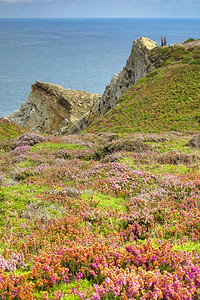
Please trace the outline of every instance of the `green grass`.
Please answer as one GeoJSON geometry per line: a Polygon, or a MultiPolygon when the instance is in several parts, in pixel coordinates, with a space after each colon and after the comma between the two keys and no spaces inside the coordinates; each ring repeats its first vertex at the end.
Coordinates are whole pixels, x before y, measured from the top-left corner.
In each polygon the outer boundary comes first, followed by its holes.
{"type": "Polygon", "coordinates": [[[146,168],[145,169],[154,173],[155,174],[160,174],[164,173],[169,174],[180,174],[191,173],[192,169],[183,165],[177,165],[179,166],[171,165],[162,165],[158,164],[157,166],[154,166],[146,168]]]}
{"type": "Polygon", "coordinates": [[[95,192],[88,191],[84,191],[83,195],[82,193],[82,198],[89,201],[90,200],[92,199],[92,201],[96,202],[98,207],[102,209],[106,208],[107,209],[114,210],[116,209],[121,212],[126,211],[126,202],[123,198],[119,198],[108,195],[95,192]],[[92,197],[91,195],[92,192],[92,197]]]}
{"type": "Polygon", "coordinates": [[[44,187],[46,186],[40,187],[33,185],[28,185],[30,186],[24,185],[19,184],[15,186],[6,186],[4,187],[0,186],[0,223],[2,226],[5,222],[5,217],[8,218],[18,218],[25,209],[26,205],[31,203],[32,202],[36,203],[40,203],[41,206],[47,206],[50,204],[47,202],[41,202],[37,197],[38,195],[42,193],[48,188],[44,187]]]}
{"type": "Polygon", "coordinates": [[[18,136],[25,132],[25,130],[19,126],[16,125],[6,120],[0,118],[0,141],[6,139],[10,139],[18,136]]]}
{"type": "Polygon", "coordinates": [[[57,143],[45,142],[43,143],[37,144],[31,147],[31,151],[34,152],[37,150],[45,149],[54,150],[73,150],[84,149],[88,149],[88,147],[75,144],[63,143],[57,143]]]}
{"type": "Polygon", "coordinates": [[[175,245],[173,248],[173,250],[180,251],[184,251],[188,252],[188,253],[192,251],[196,251],[199,256],[200,254],[200,244],[198,242],[194,242],[190,241],[189,242],[179,245],[175,245]]]}
{"type": "MultiPolygon", "coordinates": [[[[53,294],[57,291],[61,291],[62,292],[64,296],[60,299],[65,300],[77,300],[81,298],[72,293],[71,295],[67,293],[70,291],[74,288],[80,288],[78,289],[82,292],[89,288],[92,290],[93,290],[93,286],[91,282],[86,279],[82,279],[78,282],[74,280],[71,282],[67,284],[56,284],[53,290],[50,294],[50,299],[55,295],[53,294]]],[[[44,291],[40,291],[40,292],[34,294],[34,299],[42,300],[44,296],[45,292],[44,291]]]]}
{"type": "Polygon", "coordinates": [[[163,142],[147,142],[148,145],[149,143],[152,147],[153,145],[154,150],[158,151],[159,153],[163,153],[173,151],[177,151],[185,153],[190,153],[193,151],[187,146],[186,145],[188,141],[187,139],[179,139],[175,138],[173,139],[169,139],[163,142]]]}
{"type": "Polygon", "coordinates": [[[26,168],[30,166],[33,166],[34,164],[34,163],[28,160],[27,160],[20,162],[18,165],[18,167],[22,168],[26,168]]]}
{"type": "Polygon", "coordinates": [[[179,174],[192,173],[194,170],[197,171],[195,165],[193,168],[189,165],[187,166],[181,163],[176,165],[168,163],[162,164],[159,163],[154,160],[155,159],[148,160],[148,158],[143,159],[143,164],[142,162],[139,166],[138,160],[139,159],[135,158],[134,159],[128,156],[124,156],[123,158],[119,159],[119,162],[134,169],[140,169],[144,171],[149,171],[155,174],[160,174],[164,173],[169,174],[179,174]]]}

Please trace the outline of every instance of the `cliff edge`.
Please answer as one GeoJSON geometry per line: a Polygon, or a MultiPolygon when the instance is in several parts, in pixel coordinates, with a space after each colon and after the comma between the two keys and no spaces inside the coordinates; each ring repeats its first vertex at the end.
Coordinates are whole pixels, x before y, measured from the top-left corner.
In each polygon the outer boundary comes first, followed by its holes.
{"type": "Polygon", "coordinates": [[[66,132],[71,134],[78,133],[85,129],[96,120],[106,114],[110,109],[116,105],[118,99],[134,84],[140,79],[144,77],[155,68],[148,55],[149,51],[156,47],[157,43],[145,37],[141,37],[133,42],[132,50],[128,59],[126,65],[120,73],[114,75],[111,80],[110,84],[106,87],[104,92],[102,96],[97,103],[96,102],[89,112],[88,112],[70,127],[66,132]]]}

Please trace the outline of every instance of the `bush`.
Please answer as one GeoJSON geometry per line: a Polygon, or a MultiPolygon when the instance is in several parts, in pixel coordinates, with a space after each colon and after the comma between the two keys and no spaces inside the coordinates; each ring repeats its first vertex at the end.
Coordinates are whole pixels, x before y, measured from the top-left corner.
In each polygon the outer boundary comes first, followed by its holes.
{"type": "Polygon", "coordinates": [[[47,139],[45,137],[38,134],[31,132],[33,133],[27,133],[29,132],[22,134],[17,140],[15,144],[14,149],[18,147],[21,147],[26,145],[27,146],[32,146],[39,143],[43,142],[47,139]]]}
{"type": "Polygon", "coordinates": [[[194,38],[191,38],[187,39],[187,40],[183,42],[183,44],[195,41],[195,39],[194,38]]]}
{"type": "Polygon", "coordinates": [[[175,165],[180,164],[185,164],[194,162],[199,159],[195,155],[191,155],[182,153],[175,153],[167,152],[163,154],[162,154],[157,157],[156,156],[156,161],[160,163],[161,164],[171,164],[175,165]]]}
{"type": "MultiPolygon", "coordinates": [[[[94,159],[97,160],[103,159],[105,156],[110,155],[113,153],[121,151],[134,151],[140,153],[138,152],[146,151],[151,149],[151,146],[144,143],[142,139],[139,139],[123,138],[116,141],[115,140],[109,143],[105,143],[104,145],[99,147],[94,154],[94,159]]],[[[116,161],[116,159],[113,160],[116,161]]]]}
{"type": "Polygon", "coordinates": [[[19,154],[23,154],[30,150],[30,146],[26,145],[21,145],[23,146],[18,146],[14,148],[13,152],[19,154]]]}
{"type": "Polygon", "coordinates": [[[8,272],[12,272],[16,270],[16,269],[21,267],[25,267],[24,258],[23,254],[19,254],[12,252],[10,258],[9,258],[6,260],[0,253],[0,269],[2,269],[8,272]]]}

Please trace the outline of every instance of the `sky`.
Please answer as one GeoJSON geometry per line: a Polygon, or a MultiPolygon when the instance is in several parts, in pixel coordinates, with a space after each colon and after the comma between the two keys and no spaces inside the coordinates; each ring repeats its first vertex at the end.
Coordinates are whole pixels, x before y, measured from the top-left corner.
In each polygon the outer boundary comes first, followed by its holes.
{"type": "Polygon", "coordinates": [[[200,0],[0,0],[0,18],[112,18],[110,17],[119,18],[200,18],[200,0]]]}

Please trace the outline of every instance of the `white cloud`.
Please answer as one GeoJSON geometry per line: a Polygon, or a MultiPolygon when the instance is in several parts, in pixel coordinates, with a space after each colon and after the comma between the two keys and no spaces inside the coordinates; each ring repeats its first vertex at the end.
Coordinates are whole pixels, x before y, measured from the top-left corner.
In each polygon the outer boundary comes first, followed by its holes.
{"type": "Polygon", "coordinates": [[[0,2],[2,2],[12,4],[22,2],[30,2],[33,0],[0,0],[0,2]]]}
{"type": "Polygon", "coordinates": [[[12,4],[22,2],[42,2],[40,3],[45,2],[64,2],[62,3],[69,2],[85,2],[83,1],[87,2],[94,1],[92,0],[0,0],[0,4],[2,2],[12,4]]]}
{"type": "MultiPolygon", "coordinates": [[[[78,2],[82,3],[84,2],[88,3],[93,2],[101,2],[106,0],[104,0],[0,0],[0,4],[2,2],[6,3],[13,4],[21,2],[59,2],[67,3],[68,2],[78,2]]],[[[147,2],[153,3],[162,3],[162,4],[171,2],[174,3],[186,3],[190,4],[195,3],[200,3],[200,0],[162,0],[150,0],[152,1],[148,0],[139,0],[142,2],[149,3],[147,2]]],[[[123,5],[124,4],[129,3],[138,2],[138,0],[107,0],[105,1],[108,2],[118,2],[123,5]]]]}

